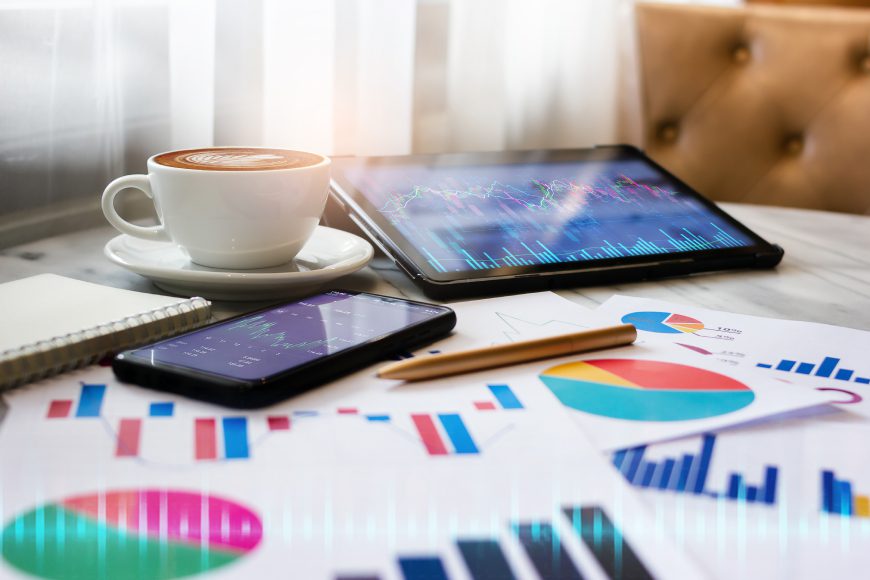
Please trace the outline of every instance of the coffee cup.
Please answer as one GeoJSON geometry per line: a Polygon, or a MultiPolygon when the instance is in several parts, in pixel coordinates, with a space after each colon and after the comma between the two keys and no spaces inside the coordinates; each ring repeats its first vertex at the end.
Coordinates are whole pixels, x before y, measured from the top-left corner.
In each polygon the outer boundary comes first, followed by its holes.
{"type": "Polygon", "coordinates": [[[102,199],[102,209],[109,222],[124,234],[148,240],[173,242],[185,250],[193,262],[204,266],[222,269],[253,269],[277,266],[291,261],[308,240],[318,223],[327,201],[331,159],[318,154],[289,150],[246,147],[210,147],[161,153],[147,159],[148,175],[128,175],[115,180],[106,187],[102,199]],[[125,221],[113,207],[116,194],[127,188],[139,189],[153,200],[160,224],[149,228],[125,221]]]}

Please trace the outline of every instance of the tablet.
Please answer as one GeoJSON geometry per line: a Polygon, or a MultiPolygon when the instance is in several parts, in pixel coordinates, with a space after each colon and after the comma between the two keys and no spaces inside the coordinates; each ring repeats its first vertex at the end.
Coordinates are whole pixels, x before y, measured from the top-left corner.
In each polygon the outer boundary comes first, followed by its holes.
{"type": "Polygon", "coordinates": [[[769,268],[782,259],[783,249],[769,243],[631,146],[611,146],[592,149],[373,157],[338,157],[333,160],[332,195],[353,221],[429,296],[439,299],[565,286],[620,282],[735,268],[769,268]]]}

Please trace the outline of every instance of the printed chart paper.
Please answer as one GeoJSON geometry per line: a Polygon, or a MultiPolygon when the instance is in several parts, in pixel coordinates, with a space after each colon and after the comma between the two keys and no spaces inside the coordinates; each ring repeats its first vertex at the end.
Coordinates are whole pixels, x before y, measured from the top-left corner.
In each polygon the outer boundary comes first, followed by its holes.
{"type": "Polygon", "coordinates": [[[525,373],[531,373],[569,410],[573,420],[600,450],[610,450],[680,437],[727,426],[739,425],[788,414],[827,412],[826,395],[811,389],[784,384],[756,373],[742,372],[738,369],[725,369],[711,361],[697,360],[674,349],[669,345],[645,343],[626,348],[612,349],[535,363],[521,369],[526,382],[535,382],[525,373]]]}
{"type": "Polygon", "coordinates": [[[864,426],[845,426],[823,422],[793,421],[694,437],[680,441],[620,450],[611,456],[612,462],[637,490],[660,526],[719,578],[807,579],[857,577],[870,568],[870,470],[861,447],[870,436],[870,429],[864,426]]]}
{"type": "Polygon", "coordinates": [[[495,561],[519,577],[536,577],[555,566],[590,576],[607,577],[619,565],[629,566],[642,577],[698,573],[652,534],[652,525],[600,455],[588,445],[541,390],[520,394],[508,384],[454,386],[447,397],[442,389],[427,389],[394,402],[387,396],[361,396],[334,407],[288,404],[257,413],[238,413],[114,383],[107,369],[90,369],[37,385],[11,397],[11,412],[0,436],[0,458],[4,474],[3,531],[4,578],[17,570],[41,577],[64,577],[62,570],[99,569],[93,557],[107,541],[111,564],[159,570],[153,577],[172,577],[167,570],[207,571],[245,578],[272,577],[278,569],[306,578],[372,575],[384,578],[421,577],[405,570],[436,568],[447,577],[464,577],[473,566],[483,569],[495,561]],[[618,564],[590,538],[595,524],[621,528],[628,558],[618,564]]]}
{"type": "MultiPolygon", "coordinates": [[[[627,485],[573,425],[552,394],[539,383],[514,382],[510,371],[409,385],[375,379],[372,368],[262,411],[240,412],[115,382],[109,369],[94,367],[28,386],[8,395],[9,413],[0,430],[0,469],[2,473],[2,577],[67,578],[75,569],[97,578],[133,568],[146,578],[172,578],[201,572],[227,578],[299,577],[304,578],[483,578],[495,571],[503,578],[705,577],[657,531],[627,485]]],[[[485,337],[461,326],[452,340],[480,343],[511,339],[499,320],[509,314],[532,328],[566,320],[565,301],[548,294],[553,310],[519,311],[492,308],[474,320],[485,337]]]]}
{"type": "Polygon", "coordinates": [[[827,395],[828,400],[846,413],[831,414],[826,420],[843,422],[870,421],[870,332],[822,324],[774,319],[729,313],[647,299],[615,296],[594,311],[600,324],[610,324],[625,320],[635,324],[639,331],[639,343],[668,343],[700,360],[708,360],[726,368],[750,369],[782,381],[814,388],[827,395]]]}
{"type": "MultiPolygon", "coordinates": [[[[689,435],[704,431],[768,418],[775,415],[827,411],[827,397],[810,389],[795,389],[770,378],[737,370],[725,369],[665,344],[650,343],[564,357],[465,375],[463,379],[448,378],[425,383],[435,385],[465,380],[487,381],[494,375],[506,375],[520,388],[527,390],[543,388],[560,403],[599,449],[608,450],[689,435]]],[[[550,293],[468,302],[453,305],[462,324],[455,336],[436,345],[441,350],[468,348],[470,342],[520,340],[596,326],[588,310],[550,293]]]]}

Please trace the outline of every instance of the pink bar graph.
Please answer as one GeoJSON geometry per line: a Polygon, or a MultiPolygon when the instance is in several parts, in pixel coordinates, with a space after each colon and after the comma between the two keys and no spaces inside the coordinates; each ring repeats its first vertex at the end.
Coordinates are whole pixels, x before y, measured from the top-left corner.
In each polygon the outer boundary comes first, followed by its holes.
{"type": "Polygon", "coordinates": [[[50,404],[46,417],[49,418],[65,418],[69,416],[72,405],[72,400],[53,400],[50,404]]]}
{"type": "Polygon", "coordinates": [[[495,410],[496,408],[494,403],[489,401],[479,401],[474,403],[475,408],[479,410],[489,411],[490,410],[495,410]]]}
{"type": "Polygon", "coordinates": [[[216,420],[212,418],[210,419],[196,419],[195,424],[195,458],[198,460],[208,460],[217,458],[216,427],[216,420]]]}
{"type": "Polygon", "coordinates": [[[115,457],[135,457],[139,455],[139,451],[141,434],[141,419],[121,419],[119,425],[115,457]]]}
{"type": "Polygon", "coordinates": [[[415,426],[426,448],[427,452],[431,455],[446,455],[447,451],[446,447],[430,415],[420,414],[416,414],[411,416],[415,426]]]}
{"type": "Polygon", "coordinates": [[[290,430],[290,418],[286,416],[268,416],[267,419],[268,427],[270,431],[285,430],[290,430]]]}

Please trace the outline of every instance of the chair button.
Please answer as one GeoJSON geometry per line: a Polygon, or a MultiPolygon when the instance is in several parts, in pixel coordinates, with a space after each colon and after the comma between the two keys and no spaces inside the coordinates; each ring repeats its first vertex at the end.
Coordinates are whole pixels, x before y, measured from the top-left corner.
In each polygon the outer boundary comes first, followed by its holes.
{"type": "Polygon", "coordinates": [[[751,53],[748,46],[744,45],[738,45],[732,52],[732,58],[735,63],[741,65],[748,63],[751,57],[751,53]]]}
{"type": "Polygon", "coordinates": [[[787,138],[784,144],[784,148],[787,154],[794,156],[796,156],[802,153],[804,148],[804,139],[799,136],[792,136],[787,138]]]}
{"type": "Polygon", "coordinates": [[[665,123],[659,128],[658,135],[659,139],[664,142],[669,143],[674,143],[677,139],[679,135],[679,131],[677,125],[673,123],[665,123]]]}

